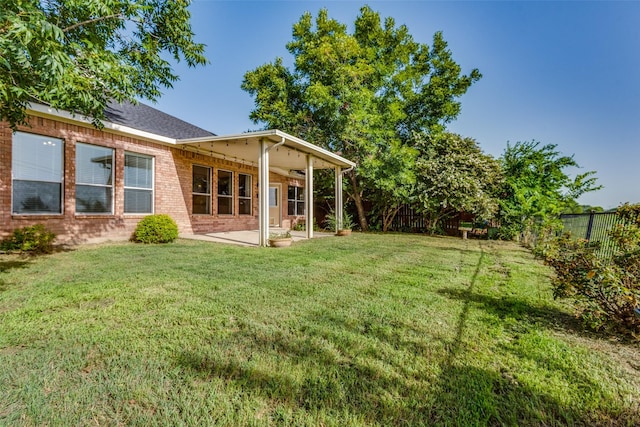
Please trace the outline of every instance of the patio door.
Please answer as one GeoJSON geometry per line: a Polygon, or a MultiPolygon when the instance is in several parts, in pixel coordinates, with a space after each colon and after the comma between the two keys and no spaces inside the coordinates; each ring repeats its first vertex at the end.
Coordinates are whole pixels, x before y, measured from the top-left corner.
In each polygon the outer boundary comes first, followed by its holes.
{"type": "Polygon", "coordinates": [[[282,210],[281,206],[282,194],[281,192],[282,190],[281,184],[270,184],[269,191],[269,226],[279,227],[281,226],[282,210]]]}

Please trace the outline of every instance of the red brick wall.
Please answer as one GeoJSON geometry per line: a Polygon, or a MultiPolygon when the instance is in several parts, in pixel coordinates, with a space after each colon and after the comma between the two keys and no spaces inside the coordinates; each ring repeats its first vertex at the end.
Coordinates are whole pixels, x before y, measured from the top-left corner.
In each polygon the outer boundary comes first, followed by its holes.
{"type": "MultiPolygon", "coordinates": [[[[4,238],[17,228],[42,222],[59,236],[57,242],[78,243],[110,239],[119,240],[130,238],[136,224],[144,215],[124,214],[124,161],[125,151],[148,155],[154,157],[154,203],[155,213],[168,213],[177,223],[181,233],[198,233],[254,229],[258,229],[258,171],[256,167],[203,155],[170,146],[97,130],[89,125],[83,126],[42,117],[32,117],[28,127],[20,127],[20,131],[64,139],[64,202],[63,215],[11,215],[11,160],[12,132],[6,123],[0,121],[0,238],[4,238]],[[75,215],[75,146],[77,142],[99,145],[115,149],[114,202],[114,215],[75,215]],[[212,167],[214,175],[212,182],[212,213],[208,215],[192,215],[192,168],[194,164],[212,167]],[[217,169],[232,171],[234,179],[234,215],[216,215],[217,169]],[[252,215],[238,215],[238,173],[252,175],[252,215]]],[[[283,219],[290,219],[287,214],[287,185],[303,186],[302,181],[271,174],[270,180],[282,183],[282,193],[283,219]]]]}
{"type": "Polygon", "coordinates": [[[282,228],[294,228],[298,222],[305,219],[305,216],[296,216],[288,214],[288,186],[304,187],[305,183],[305,179],[300,179],[282,176],[270,172],[270,182],[275,183],[281,183],[282,187],[282,217],[283,221],[282,228]]]}
{"type": "Polygon", "coordinates": [[[176,168],[179,172],[183,186],[184,203],[188,206],[191,212],[192,190],[191,186],[193,165],[206,166],[213,168],[213,176],[211,190],[213,194],[211,209],[211,214],[206,214],[191,215],[191,222],[194,233],[201,233],[225,231],[250,230],[258,229],[258,189],[257,185],[258,171],[256,167],[178,149],[173,150],[176,168]],[[233,215],[217,215],[217,182],[218,170],[233,171],[233,188],[234,199],[233,215]],[[239,173],[252,175],[252,215],[240,215],[238,193],[239,173]]]}

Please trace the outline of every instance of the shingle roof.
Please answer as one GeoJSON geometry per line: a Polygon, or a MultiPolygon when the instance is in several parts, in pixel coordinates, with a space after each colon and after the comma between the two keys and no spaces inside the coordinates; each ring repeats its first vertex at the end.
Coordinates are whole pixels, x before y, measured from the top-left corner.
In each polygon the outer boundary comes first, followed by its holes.
{"type": "Polygon", "coordinates": [[[106,120],[113,123],[148,132],[158,135],[176,139],[180,139],[215,136],[215,134],[151,107],[142,103],[134,104],[127,102],[121,104],[113,101],[108,103],[105,113],[106,120]]]}

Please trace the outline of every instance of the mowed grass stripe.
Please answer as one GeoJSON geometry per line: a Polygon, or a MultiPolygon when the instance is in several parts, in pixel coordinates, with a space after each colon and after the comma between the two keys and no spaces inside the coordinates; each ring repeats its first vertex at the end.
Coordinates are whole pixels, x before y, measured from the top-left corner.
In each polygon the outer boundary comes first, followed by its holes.
{"type": "Polygon", "coordinates": [[[549,271],[522,248],[508,243],[395,234],[355,234],[349,238],[330,238],[301,242],[282,250],[238,247],[190,241],[161,246],[114,244],[86,247],[41,258],[0,257],[0,391],[0,424],[19,425],[538,425],[640,424],[637,366],[637,344],[612,343],[583,333],[566,307],[550,298],[549,271]]]}

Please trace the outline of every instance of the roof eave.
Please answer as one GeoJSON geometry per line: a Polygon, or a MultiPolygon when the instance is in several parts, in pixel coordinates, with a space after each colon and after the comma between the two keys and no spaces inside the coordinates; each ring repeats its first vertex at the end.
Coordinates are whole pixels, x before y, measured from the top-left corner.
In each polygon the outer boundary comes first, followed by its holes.
{"type": "Polygon", "coordinates": [[[228,135],[224,135],[212,137],[204,137],[184,139],[180,139],[176,140],[176,144],[190,144],[210,142],[217,142],[239,140],[269,138],[275,143],[280,142],[280,139],[284,138],[285,144],[294,148],[302,148],[304,152],[316,155],[324,160],[329,162],[337,166],[352,168],[357,167],[355,163],[341,156],[323,148],[310,143],[306,141],[276,129],[228,135]]]}
{"type": "MultiPolygon", "coordinates": [[[[27,112],[32,115],[48,117],[72,123],[93,124],[92,120],[85,116],[81,116],[62,110],[58,110],[42,104],[34,103],[30,103],[27,108],[27,112]]],[[[104,129],[110,131],[130,136],[163,143],[168,144],[176,145],[177,141],[176,139],[129,127],[103,120],[104,129]]]]}

